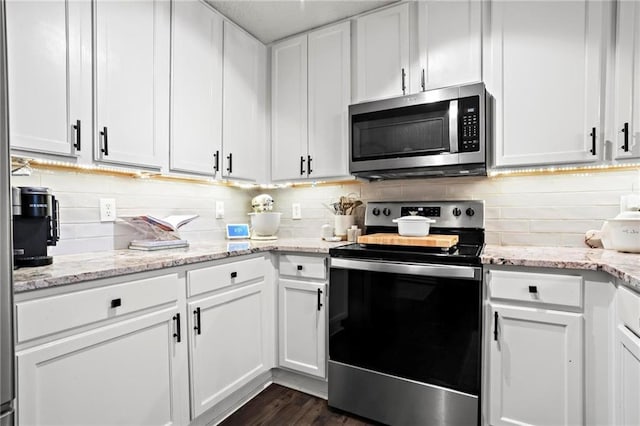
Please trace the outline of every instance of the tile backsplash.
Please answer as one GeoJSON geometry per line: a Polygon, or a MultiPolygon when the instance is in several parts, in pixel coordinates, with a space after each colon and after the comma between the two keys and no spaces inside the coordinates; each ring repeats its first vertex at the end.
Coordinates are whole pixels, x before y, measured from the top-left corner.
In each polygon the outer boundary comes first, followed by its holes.
{"type": "Polygon", "coordinates": [[[251,197],[263,192],[271,194],[275,200],[274,209],[283,213],[279,237],[319,237],[321,226],[334,220],[326,205],[338,200],[341,195],[353,194],[364,201],[397,200],[437,200],[478,199],[486,201],[487,243],[503,245],[583,246],[584,231],[600,228],[604,220],[619,213],[620,196],[640,191],[640,170],[624,170],[593,173],[522,176],[471,177],[418,180],[397,180],[367,183],[358,182],[264,190],[250,190],[211,184],[108,176],[67,171],[35,170],[31,176],[13,176],[12,184],[18,186],[48,186],[60,201],[61,239],[57,246],[51,248],[51,255],[125,248],[130,240],[142,237],[124,223],[100,222],[99,198],[115,198],[118,216],[150,214],[162,217],[174,214],[199,214],[199,218],[180,229],[180,236],[193,242],[225,239],[225,223],[247,223],[251,197]],[[215,219],[215,201],[224,201],[225,219],[215,219]],[[301,203],[302,220],[292,220],[292,203],[301,203]]]}

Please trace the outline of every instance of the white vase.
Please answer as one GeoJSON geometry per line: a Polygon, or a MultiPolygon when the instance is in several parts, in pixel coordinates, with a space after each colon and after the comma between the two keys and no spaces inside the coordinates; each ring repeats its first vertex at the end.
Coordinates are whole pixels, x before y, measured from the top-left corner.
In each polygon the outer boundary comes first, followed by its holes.
{"type": "Polygon", "coordinates": [[[347,229],[351,227],[351,226],[355,224],[355,216],[351,215],[334,215],[334,232],[336,236],[347,236],[347,229]]]}

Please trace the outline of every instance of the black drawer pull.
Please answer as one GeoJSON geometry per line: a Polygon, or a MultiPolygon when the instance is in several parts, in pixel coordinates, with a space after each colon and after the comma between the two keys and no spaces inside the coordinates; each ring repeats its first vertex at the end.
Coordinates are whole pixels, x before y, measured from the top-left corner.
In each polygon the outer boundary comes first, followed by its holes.
{"type": "Polygon", "coordinates": [[[178,312],[174,317],[173,315],[173,319],[176,323],[175,328],[176,326],[176,332],[172,336],[176,338],[176,342],[181,342],[181,330],[180,319],[180,315],[178,312]]]}
{"type": "Polygon", "coordinates": [[[230,278],[237,278],[237,272],[231,272],[230,276],[232,277],[230,278]]]}
{"type": "Polygon", "coordinates": [[[529,286],[528,288],[530,293],[534,294],[538,293],[537,286],[529,286]]]}
{"type": "Polygon", "coordinates": [[[498,341],[498,311],[494,312],[494,341],[498,341]]]}
{"type": "Polygon", "coordinates": [[[321,302],[322,293],[323,293],[321,289],[317,289],[317,310],[320,311],[323,305],[321,302]]]}
{"type": "Polygon", "coordinates": [[[195,329],[198,335],[200,335],[201,334],[201,330],[200,307],[193,311],[193,312],[195,316],[195,322],[194,331],[195,329]]]}
{"type": "Polygon", "coordinates": [[[77,151],[81,151],[81,120],[76,120],[76,124],[71,126],[75,131],[76,135],[75,142],[73,145],[74,147],[77,151]]]}
{"type": "Polygon", "coordinates": [[[302,271],[303,269],[303,265],[297,265],[297,269],[298,271],[302,271]]]}
{"type": "Polygon", "coordinates": [[[111,300],[110,304],[111,308],[121,307],[121,300],[122,299],[118,298],[116,299],[111,300]]]}

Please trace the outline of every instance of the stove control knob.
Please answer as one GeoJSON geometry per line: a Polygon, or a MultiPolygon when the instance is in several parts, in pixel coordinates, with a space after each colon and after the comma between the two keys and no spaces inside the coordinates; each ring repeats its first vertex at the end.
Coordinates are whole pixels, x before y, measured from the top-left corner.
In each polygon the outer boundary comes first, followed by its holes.
{"type": "Polygon", "coordinates": [[[372,210],[372,214],[375,216],[379,216],[380,212],[381,211],[377,208],[375,208],[372,210]]]}
{"type": "Polygon", "coordinates": [[[388,208],[384,208],[383,211],[384,216],[390,216],[391,212],[392,211],[388,208]]]}
{"type": "Polygon", "coordinates": [[[457,208],[454,208],[452,213],[453,213],[454,216],[459,217],[462,213],[462,212],[459,208],[455,207],[457,208]]]}
{"type": "Polygon", "coordinates": [[[474,216],[475,212],[472,208],[467,208],[465,214],[466,212],[466,215],[470,217],[474,216]]]}

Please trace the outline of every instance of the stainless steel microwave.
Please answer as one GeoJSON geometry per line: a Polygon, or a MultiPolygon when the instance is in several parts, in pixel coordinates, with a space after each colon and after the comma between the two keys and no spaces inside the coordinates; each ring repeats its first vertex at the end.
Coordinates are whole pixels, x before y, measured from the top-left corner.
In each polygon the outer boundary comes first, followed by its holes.
{"type": "Polygon", "coordinates": [[[486,175],[488,154],[490,98],[483,83],[449,87],[395,98],[349,105],[350,137],[350,174],[374,180],[395,178],[441,176],[486,175]]]}

